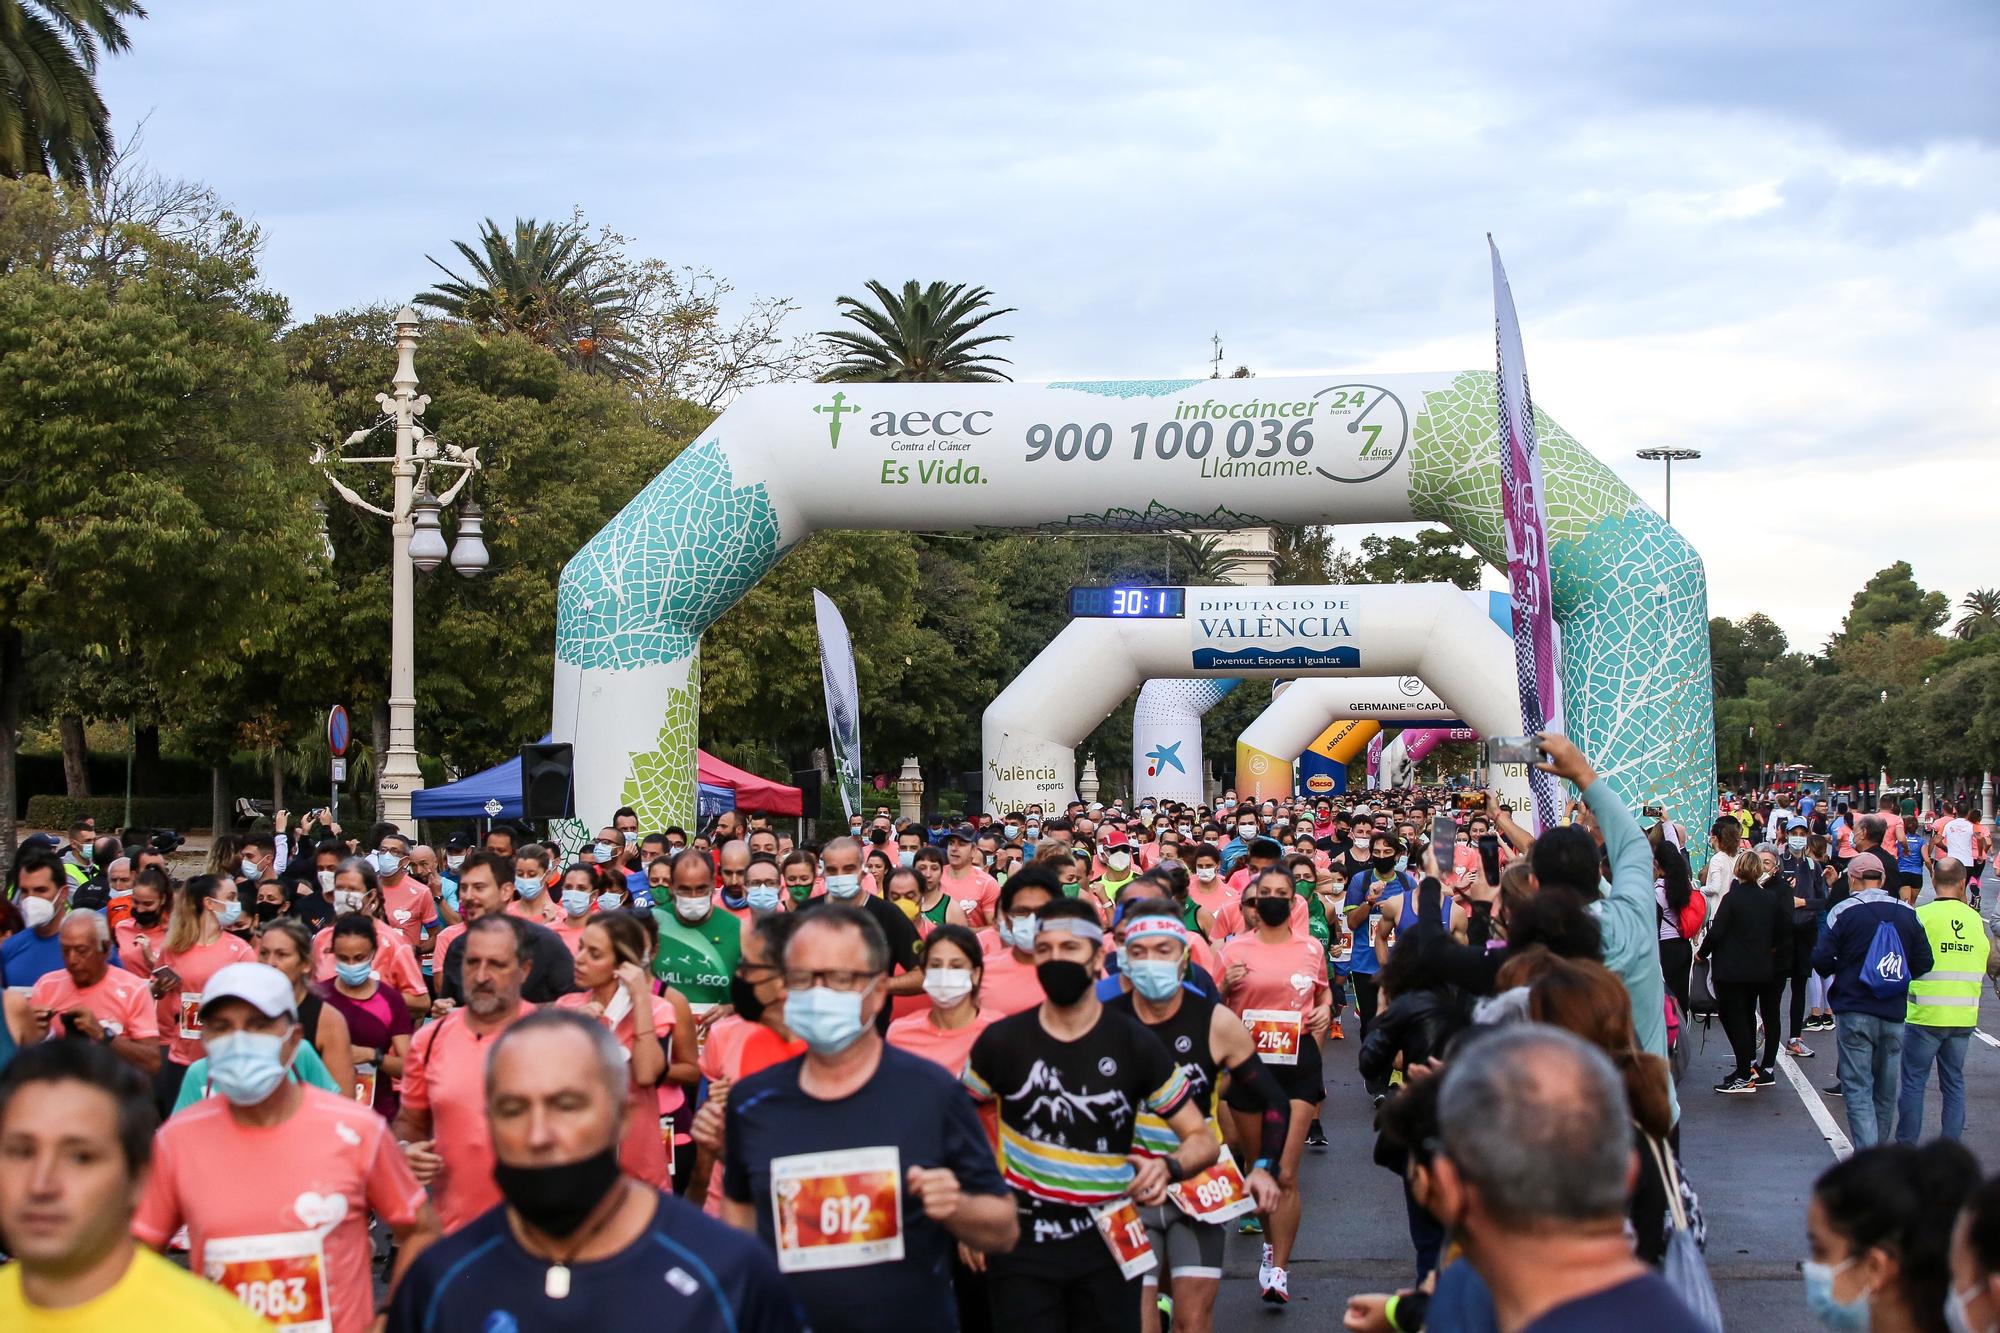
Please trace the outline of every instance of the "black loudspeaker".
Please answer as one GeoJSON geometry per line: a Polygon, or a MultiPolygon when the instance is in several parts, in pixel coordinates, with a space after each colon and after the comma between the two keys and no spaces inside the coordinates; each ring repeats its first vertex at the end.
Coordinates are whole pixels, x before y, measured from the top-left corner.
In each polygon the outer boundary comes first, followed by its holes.
{"type": "Polygon", "coordinates": [[[983,775],[979,770],[960,772],[959,777],[959,788],[966,798],[966,809],[969,813],[981,810],[982,783],[983,775]]]}
{"type": "Polygon", "coordinates": [[[791,769],[790,784],[801,791],[802,801],[802,818],[819,818],[824,777],[818,768],[791,769]]]}
{"type": "Polygon", "coordinates": [[[526,819],[573,818],[573,747],[566,743],[532,743],[520,748],[522,817],[526,819]]]}

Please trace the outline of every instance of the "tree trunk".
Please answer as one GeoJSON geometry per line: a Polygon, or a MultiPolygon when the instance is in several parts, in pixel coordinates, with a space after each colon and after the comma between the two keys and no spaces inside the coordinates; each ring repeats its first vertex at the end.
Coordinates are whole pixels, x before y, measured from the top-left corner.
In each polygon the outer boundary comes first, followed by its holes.
{"type": "Polygon", "coordinates": [[[133,767],[135,795],[159,795],[160,735],[158,725],[141,725],[136,729],[133,767]]]}
{"type": "Polygon", "coordinates": [[[67,795],[73,798],[90,796],[87,770],[87,746],[83,720],[77,713],[66,713],[58,717],[64,776],[67,795]]]}
{"type": "Polygon", "coordinates": [[[211,834],[218,837],[231,829],[228,771],[226,764],[218,764],[211,767],[211,834]]]}
{"type": "Polygon", "coordinates": [[[282,766],[282,752],[275,747],[270,754],[269,762],[272,796],[272,818],[277,832],[282,835],[284,829],[276,827],[277,813],[285,808],[284,797],[284,778],[282,766]]]}
{"type": "Polygon", "coordinates": [[[19,630],[0,626],[0,869],[11,869],[16,845],[16,816],[18,797],[17,763],[20,710],[24,688],[22,639],[19,630]]]}

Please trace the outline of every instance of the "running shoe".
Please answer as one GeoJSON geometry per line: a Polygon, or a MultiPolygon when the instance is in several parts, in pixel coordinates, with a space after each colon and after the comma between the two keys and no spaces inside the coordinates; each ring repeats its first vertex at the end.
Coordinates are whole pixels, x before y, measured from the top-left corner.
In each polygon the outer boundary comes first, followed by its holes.
{"type": "Polygon", "coordinates": [[[1820,1090],[1828,1096],[1840,1097],[1845,1096],[1841,1087],[1837,1082],[1820,1090]]]}
{"type": "Polygon", "coordinates": [[[1277,1271],[1271,1263],[1274,1255],[1272,1246],[1267,1243],[1263,1245],[1258,1273],[1258,1279],[1260,1290],[1267,1290],[1271,1287],[1273,1273],[1277,1271]]]}
{"type": "Polygon", "coordinates": [[[1339,1019],[1334,1019],[1331,1023],[1328,1037],[1332,1040],[1344,1040],[1344,1034],[1342,1024],[1339,1019]]]}
{"type": "Polygon", "coordinates": [[[1324,1148],[1328,1146],[1328,1141],[1321,1124],[1316,1118],[1309,1126],[1305,1140],[1305,1147],[1324,1148]]]}
{"type": "Polygon", "coordinates": [[[1800,1038],[1795,1037],[1787,1041],[1785,1050],[1795,1058],[1814,1058],[1814,1051],[1804,1044],[1800,1038]]]}
{"type": "Polygon", "coordinates": [[[1261,1222],[1254,1214],[1245,1217],[1239,1228],[1239,1235],[1254,1236],[1263,1235],[1263,1227],[1261,1222]]]}
{"type": "Polygon", "coordinates": [[[1777,1082],[1774,1070],[1753,1066],[1749,1080],[1757,1087],[1769,1086],[1777,1082]]]}
{"type": "Polygon", "coordinates": [[[1262,1300],[1267,1303],[1283,1305],[1289,1302],[1287,1271],[1282,1268],[1273,1267],[1260,1274],[1260,1285],[1262,1292],[1262,1300]]]}
{"type": "Polygon", "coordinates": [[[1754,1093],[1757,1086],[1747,1079],[1742,1078],[1730,1077],[1715,1085],[1713,1090],[1719,1094],[1733,1094],[1754,1093]]]}

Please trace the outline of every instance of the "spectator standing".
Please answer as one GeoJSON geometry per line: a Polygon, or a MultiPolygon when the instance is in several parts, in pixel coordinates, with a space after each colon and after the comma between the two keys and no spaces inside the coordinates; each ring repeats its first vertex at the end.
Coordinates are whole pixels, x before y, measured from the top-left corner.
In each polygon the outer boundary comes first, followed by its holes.
{"type": "Polygon", "coordinates": [[[1836,1021],[1839,1076],[1851,1137],[1857,1149],[1881,1143],[1891,1131],[1901,1085],[1901,1057],[1910,981],[1932,970],[1933,957],[1928,937],[1913,908],[1886,892],[1887,869],[1874,853],[1863,851],[1850,860],[1846,879],[1854,891],[1833,906],[1812,957],[1815,971],[1832,979],[1828,996],[1836,1021]]]}

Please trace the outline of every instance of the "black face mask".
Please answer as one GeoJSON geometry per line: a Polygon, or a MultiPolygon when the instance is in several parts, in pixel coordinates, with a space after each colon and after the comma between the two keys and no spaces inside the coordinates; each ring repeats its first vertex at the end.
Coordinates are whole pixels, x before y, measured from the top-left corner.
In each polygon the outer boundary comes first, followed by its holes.
{"type": "Polygon", "coordinates": [[[493,1168],[494,1181],[508,1204],[530,1225],[551,1237],[566,1238],[575,1232],[621,1179],[616,1143],[594,1156],[576,1162],[541,1166],[516,1166],[496,1161],[493,1168]]]}
{"type": "Polygon", "coordinates": [[[1266,897],[1255,900],[1254,905],[1258,917],[1265,925],[1273,927],[1285,924],[1290,918],[1292,907],[1290,902],[1282,898],[1266,897]]]}
{"type": "Polygon", "coordinates": [[[740,1017],[751,1023],[759,1022],[766,1006],[756,995],[754,985],[740,975],[732,974],[729,986],[730,1003],[740,1017]]]}
{"type": "Polygon", "coordinates": [[[1375,870],[1382,875],[1386,876],[1394,873],[1396,858],[1391,856],[1389,857],[1377,857],[1373,859],[1372,864],[1375,870]]]}
{"type": "Polygon", "coordinates": [[[147,912],[133,911],[132,918],[135,923],[142,927],[150,929],[159,926],[163,913],[158,910],[147,912]]]}
{"type": "Polygon", "coordinates": [[[1038,964],[1036,968],[1037,978],[1047,998],[1058,1007],[1068,1007],[1077,1003],[1092,985],[1091,975],[1083,964],[1073,961],[1052,959],[1038,964]]]}
{"type": "Polygon", "coordinates": [[[253,906],[253,914],[256,920],[261,923],[267,923],[275,919],[280,915],[282,908],[281,904],[264,901],[258,901],[253,906]]]}

